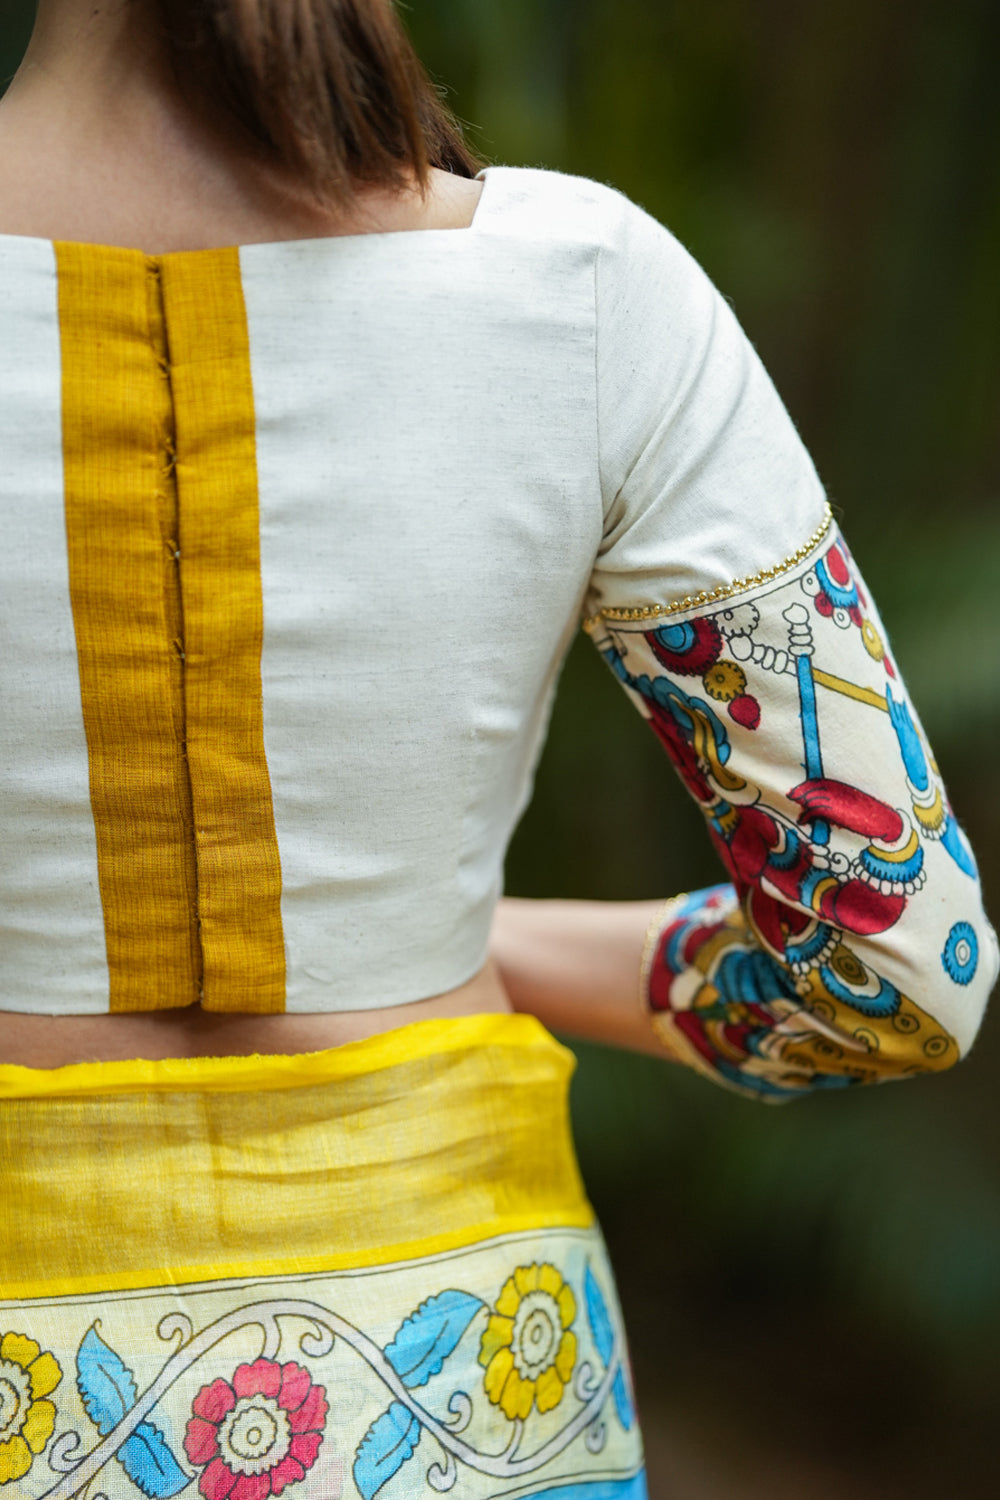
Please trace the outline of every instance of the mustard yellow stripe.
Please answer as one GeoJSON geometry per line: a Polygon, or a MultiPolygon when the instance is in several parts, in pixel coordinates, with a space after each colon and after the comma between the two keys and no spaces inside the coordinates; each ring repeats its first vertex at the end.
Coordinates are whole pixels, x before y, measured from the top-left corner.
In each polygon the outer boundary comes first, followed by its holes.
{"type": "Polygon", "coordinates": [[[0,1157],[5,1163],[3,1213],[0,1217],[0,1297],[113,1289],[233,1276],[373,1266],[532,1227],[585,1226],[593,1219],[579,1175],[569,1128],[567,1092],[574,1059],[535,1022],[479,1017],[403,1028],[395,1035],[302,1059],[306,1084],[260,1089],[252,1078],[239,1093],[176,1086],[172,1091],[6,1099],[0,1113],[0,1157]]]}
{"type": "Polygon", "coordinates": [[[115,1012],[185,1006],[197,999],[199,988],[194,855],[189,787],[183,752],[183,700],[173,492],[165,457],[170,431],[170,389],[158,361],[159,293],[148,261],[134,253],[57,242],[65,500],[71,602],[74,620],[110,981],[109,1008],[115,1012]]]}
{"type": "Polygon", "coordinates": [[[237,250],[162,257],[161,266],[177,438],[181,573],[184,606],[186,725],[197,847],[199,916],[203,966],[203,1005],[212,1011],[282,1012],[285,1002],[284,946],[280,910],[281,872],[263,738],[260,667],[263,632],[254,411],[248,335],[237,250]]]}
{"type": "Polygon", "coordinates": [[[831,690],[858,701],[888,712],[886,697],[874,690],[863,687],[822,670],[814,668],[812,674],[815,682],[831,690]]]}

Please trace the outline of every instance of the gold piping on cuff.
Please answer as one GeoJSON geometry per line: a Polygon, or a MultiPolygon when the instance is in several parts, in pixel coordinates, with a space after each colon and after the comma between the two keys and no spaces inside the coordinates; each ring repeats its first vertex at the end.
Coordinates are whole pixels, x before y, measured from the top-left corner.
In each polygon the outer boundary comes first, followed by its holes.
{"type": "Polygon", "coordinates": [[[667,605],[647,605],[630,608],[604,608],[582,621],[582,628],[590,632],[604,620],[637,621],[673,615],[726,599],[747,591],[783,574],[805,559],[823,540],[833,523],[832,511],[827,503],[823,522],[803,545],[777,565],[763,569],[752,575],[675,601],[667,605]]]}

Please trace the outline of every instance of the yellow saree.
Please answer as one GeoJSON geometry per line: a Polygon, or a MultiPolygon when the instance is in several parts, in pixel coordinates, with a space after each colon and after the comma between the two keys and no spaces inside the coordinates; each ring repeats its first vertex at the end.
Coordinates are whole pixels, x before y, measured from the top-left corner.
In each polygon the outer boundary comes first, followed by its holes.
{"type": "Polygon", "coordinates": [[[531,1017],[489,1015],[417,1023],[369,1040],[308,1055],[90,1064],[44,1071],[0,1066],[0,1153],[5,1166],[0,1228],[0,1492],[40,1500],[189,1496],[213,1500],[264,1500],[288,1491],[294,1500],[404,1500],[449,1491],[463,1500],[544,1495],[555,1500],[643,1500],[645,1489],[620,1316],[603,1242],[582,1188],[569,1132],[567,1094],[573,1058],[531,1017]]]}

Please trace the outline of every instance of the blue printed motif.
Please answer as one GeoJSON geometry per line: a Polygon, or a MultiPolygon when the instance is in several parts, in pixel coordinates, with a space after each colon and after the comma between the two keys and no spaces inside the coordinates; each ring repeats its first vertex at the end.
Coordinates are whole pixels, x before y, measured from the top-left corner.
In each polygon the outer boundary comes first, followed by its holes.
{"type": "MultiPolygon", "coordinates": [[[[119,1494],[122,1482],[103,1472],[116,1465],[148,1500],[166,1500],[181,1493],[209,1500],[267,1500],[293,1487],[296,1500],[326,1500],[318,1459],[324,1441],[337,1442],[327,1423],[332,1401],[311,1366],[336,1351],[358,1362],[357,1389],[366,1381],[384,1403],[353,1448],[345,1497],[414,1496],[461,1490],[462,1474],[485,1476],[493,1487],[568,1500],[646,1500],[641,1472],[589,1483],[579,1475],[561,1486],[553,1462],[576,1442],[592,1456],[604,1450],[611,1420],[628,1434],[635,1424],[620,1326],[589,1259],[577,1264],[587,1330],[581,1328],[577,1293],[557,1265],[539,1261],[514,1266],[492,1301],[454,1286],[427,1297],[409,1312],[384,1345],[322,1303],[286,1297],[240,1305],[196,1331],[187,1315],[171,1311],[158,1325],[159,1337],[179,1342],[143,1392],[134,1372],[93,1322],[76,1349],[76,1385],[96,1439],[90,1444],[79,1430],[57,1431],[46,1445],[47,1467],[59,1477],[38,1500],[69,1500],[84,1493],[96,1500],[119,1494]],[[233,1337],[242,1350],[254,1329],[263,1338],[260,1356],[237,1363],[223,1351],[233,1337]],[[201,1370],[204,1383],[189,1396],[183,1387],[201,1370]],[[588,1331],[593,1354],[584,1359],[579,1341],[588,1331]],[[179,1432],[177,1396],[189,1416],[179,1432]],[[280,1357],[286,1342],[297,1358],[280,1357]],[[391,1483],[406,1470],[401,1489],[391,1483]]],[[[62,1375],[56,1361],[20,1335],[14,1348],[55,1386],[62,1375]]],[[[61,1415],[53,1403],[53,1427],[61,1415]]]]}
{"type": "Polygon", "coordinates": [[[481,1299],[456,1290],[448,1290],[421,1304],[399,1329],[394,1339],[385,1349],[385,1355],[408,1388],[422,1386],[430,1377],[439,1373],[446,1357],[451,1354],[473,1318],[484,1306],[481,1299]]]}
{"type": "MultiPolygon", "coordinates": [[[[408,1390],[419,1387],[441,1371],[445,1359],[453,1352],[474,1317],[484,1306],[481,1299],[450,1288],[421,1304],[401,1326],[383,1353],[408,1390]]],[[[372,1424],[358,1449],[354,1466],[354,1479],[363,1500],[370,1500],[413,1454],[420,1439],[422,1428],[418,1416],[403,1402],[397,1400],[372,1424]]]]}
{"type": "MultiPolygon", "coordinates": [[[[589,1323],[596,1348],[603,1361],[607,1364],[613,1359],[614,1334],[607,1307],[597,1282],[588,1265],[585,1275],[585,1300],[589,1323]]],[[[619,1368],[612,1388],[617,1413],[623,1428],[627,1431],[631,1429],[633,1418],[632,1408],[625,1385],[623,1370],[619,1368]]]]}
{"type": "Polygon", "coordinates": [[[400,1401],[394,1401],[387,1410],[373,1423],[358,1449],[353,1472],[356,1485],[364,1500],[370,1500],[413,1454],[421,1434],[420,1420],[400,1401]]]}
{"type": "MultiPolygon", "coordinates": [[[[77,1382],[86,1411],[102,1436],[106,1436],[126,1420],[136,1401],[138,1393],[133,1376],[116,1352],[103,1341],[93,1326],[84,1337],[77,1355],[77,1382]]],[[[115,1451],[115,1456],[128,1476],[144,1495],[160,1500],[177,1495],[190,1481],[161,1433],[154,1425],[144,1421],[138,1423],[115,1451]]]]}
{"type": "Polygon", "coordinates": [[[951,928],[941,956],[945,970],[953,981],[960,985],[968,985],[975,976],[979,957],[978,942],[974,929],[968,922],[960,921],[951,928]]]}
{"type": "Polygon", "coordinates": [[[617,1480],[577,1483],[532,1493],[523,1500],[648,1500],[645,1472],[641,1472],[626,1481],[617,1480]]]}

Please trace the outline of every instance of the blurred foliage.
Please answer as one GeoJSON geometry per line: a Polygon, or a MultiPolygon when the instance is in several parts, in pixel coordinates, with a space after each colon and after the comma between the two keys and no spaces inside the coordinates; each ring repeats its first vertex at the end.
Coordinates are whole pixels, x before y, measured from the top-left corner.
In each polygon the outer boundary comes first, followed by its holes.
{"type": "MultiPolygon", "coordinates": [[[[673,229],[730,299],[810,447],[880,606],[963,821],[980,856],[989,906],[1000,911],[1000,791],[990,779],[990,737],[1000,726],[1000,641],[993,594],[1000,556],[1000,99],[995,80],[1000,28],[997,0],[846,0],[818,6],[768,0],[412,0],[403,9],[420,51],[487,160],[546,166],[614,183],[673,229]]],[[[573,1105],[581,1159],[616,1261],[648,1425],[660,1397],[714,1448],[734,1450],[727,1500],[740,1496],[739,1466],[785,1449],[839,1463],[845,1495],[865,1476],[883,1497],[976,1496],[995,1493],[995,1394],[1000,1367],[1000,1027],[988,1022],[971,1060],[945,1078],[764,1109],[660,1062],[582,1047],[573,1105]]],[[[509,853],[511,893],[631,899],[715,882],[720,874],[697,813],[675,783],[659,748],[582,637],[568,655],[535,796],[509,853]]],[[[0,20],[0,77],[17,63],[31,4],[8,0],[0,20]]]]}

